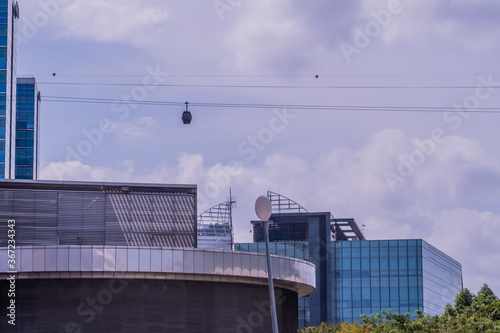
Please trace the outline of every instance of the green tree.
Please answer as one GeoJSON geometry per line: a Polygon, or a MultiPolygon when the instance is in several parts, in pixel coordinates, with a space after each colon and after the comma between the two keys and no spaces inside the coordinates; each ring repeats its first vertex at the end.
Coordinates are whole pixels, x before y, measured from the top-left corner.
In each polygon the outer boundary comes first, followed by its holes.
{"type": "Polygon", "coordinates": [[[456,296],[455,301],[455,305],[454,310],[458,313],[463,313],[468,309],[470,308],[475,298],[474,294],[470,292],[467,288],[465,288],[456,296]]]}
{"type": "Polygon", "coordinates": [[[444,315],[449,316],[455,316],[456,314],[456,313],[451,304],[447,303],[445,307],[444,315]]]}
{"type": "Polygon", "coordinates": [[[324,323],[320,326],[299,331],[299,333],[331,333],[335,332],[342,333],[403,333],[403,332],[414,333],[500,333],[500,300],[485,283],[476,296],[467,289],[465,289],[456,296],[454,308],[450,303],[446,305],[445,310],[442,316],[431,316],[417,310],[417,318],[411,321],[409,313],[403,314],[393,313],[391,310],[383,311],[379,314],[367,316],[362,315],[362,325],[355,323],[351,324],[347,323],[330,325],[324,323]]]}
{"type": "Polygon", "coordinates": [[[484,299],[495,300],[499,299],[497,297],[487,284],[483,284],[483,285],[479,291],[476,296],[476,300],[479,299],[484,299]]]}
{"type": "Polygon", "coordinates": [[[473,312],[478,316],[488,318],[492,320],[500,320],[500,302],[498,298],[486,283],[485,283],[477,294],[473,302],[472,307],[473,312]]]}

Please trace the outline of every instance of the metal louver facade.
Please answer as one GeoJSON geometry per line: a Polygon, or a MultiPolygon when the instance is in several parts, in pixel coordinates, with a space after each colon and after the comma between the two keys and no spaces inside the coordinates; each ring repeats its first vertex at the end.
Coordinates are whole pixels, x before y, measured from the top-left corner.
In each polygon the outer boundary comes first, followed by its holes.
{"type": "Polygon", "coordinates": [[[0,181],[0,247],[7,247],[7,220],[16,219],[16,242],[17,246],[58,245],[108,245],[195,248],[197,243],[196,220],[196,185],[141,185],[109,183],[22,181],[0,181]]]}

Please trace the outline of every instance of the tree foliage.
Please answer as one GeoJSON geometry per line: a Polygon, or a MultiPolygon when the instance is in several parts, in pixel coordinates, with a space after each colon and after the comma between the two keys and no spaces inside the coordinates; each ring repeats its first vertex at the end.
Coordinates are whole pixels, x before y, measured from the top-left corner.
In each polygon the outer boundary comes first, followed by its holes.
{"type": "Polygon", "coordinates": [[[378,314],[368,316],[362,315],[362,323],[322,324],[316,327],[310,327],[299,331],[299,333],[331,333],[335,332],[344,333],[401,333],[405,332],[418,333],[500,333],[500,300],[485,283],[476,295],[472,293],[467,289],[463,289],[456,297],[454,306],[447,304],[444,313],[440,316],[432,316],[425,314],[418,310],[416,319],[410,320],[410,313],[402,314],[394,313],[390,310],[384,311],[378,314]]]}

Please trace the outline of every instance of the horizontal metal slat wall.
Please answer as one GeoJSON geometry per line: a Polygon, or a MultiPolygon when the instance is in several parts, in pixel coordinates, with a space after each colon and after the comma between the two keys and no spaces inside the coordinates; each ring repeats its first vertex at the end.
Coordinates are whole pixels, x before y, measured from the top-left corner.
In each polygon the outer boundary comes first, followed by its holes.
{"type": "Polygon", "coordinates": [[[8,247],[8,220],[15,219],[16,245],[20,246],[53,245],[119,245],[175,247],[196,247],[196,194],[174,193],[128,193],[96,191],[54,190],[0,188],[0,247],[8,247]]]}

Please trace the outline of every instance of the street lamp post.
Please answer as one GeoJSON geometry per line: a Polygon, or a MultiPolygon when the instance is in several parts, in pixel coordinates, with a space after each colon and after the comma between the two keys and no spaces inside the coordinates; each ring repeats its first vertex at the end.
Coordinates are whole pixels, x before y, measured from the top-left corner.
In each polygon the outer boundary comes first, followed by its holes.
{"type": "Polygon", "coordinates": [[[269,240],[269,219],[272,213],[272,206],[270,200],[265,196],[260,196],[256,201],[255,206],[255,210],[257,215],[261,221],[264,231],[266,247],[266,251],[268,274],[268,279],[270,300],[271,314],[273,333],[279,333],[278,327],[275,296],[274,289],[272,269],[271,262],[269,240]]]}

